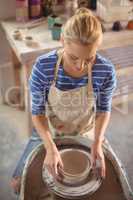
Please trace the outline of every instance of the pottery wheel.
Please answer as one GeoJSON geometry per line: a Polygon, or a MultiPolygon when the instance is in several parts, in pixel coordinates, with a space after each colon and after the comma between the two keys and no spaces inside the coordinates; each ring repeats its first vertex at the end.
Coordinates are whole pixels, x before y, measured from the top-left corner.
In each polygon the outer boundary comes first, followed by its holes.
{"type": "Polygon", "coordinates": [[[73,144],[69,144],[69,139],[68,142],[67,146],[65,145],[57,146],[61,155],[64,166],[63,170],[60,171],[61,175],[62,175],[62,179],[55,178],[48,172],[47,168],[44,168],[43,173],[43,178],[45,182],[48,186],[51,191],[52,192],[57,195],[61,197],[66,197],[64,198],[71,199],[80,198],[83,196],[89,195],[95,192],[100,186],[102,182],[102,181],[101,177],[98,177],[94,172],[93,174],[90,165],[91,167],[91,159],[90,148],[85,146],[82,144],[77,144],[79,145],[73,144]]]}

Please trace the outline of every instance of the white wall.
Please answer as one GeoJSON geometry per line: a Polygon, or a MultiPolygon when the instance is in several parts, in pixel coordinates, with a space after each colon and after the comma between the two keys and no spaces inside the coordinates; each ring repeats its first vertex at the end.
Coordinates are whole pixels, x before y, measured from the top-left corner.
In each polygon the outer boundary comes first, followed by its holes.
{"type": "Polygon", "coordinates": [[[117,0],[99,0],[97,4],[97,12],[98,16],[106,22],[109,23],[107,22],[112,22],[113,24],[113,22],[118,20],[123,21],[128,21],[129,17],[129,12],[131,9],[133,5],[133,3],[126,0],[119,0],[119,1],[117,0]],[[104,2],[106,1],[106,3],[104,2]]]}
{"type": "Polygon", "coordinates": [[[15,4],[16,0],[0,0],[0,19],[5,19],[6,18],[15,16],[15,11],[16,5],[15,4]]]}
{"type": "MultiPolygon", "coordinates": [[[[10,49],[6,38],[4,32],[0,26],[0,105],[3,101],[3,94],[1,94],[2,91],[5,91],[6,82],[5,82],[6,80],[4,75],[7,73],[7,67],[10,69],[7,64],[11,61],[10,49]]],[[[17,0],[0,0],[0,20],[3,20],[7,18],[14,17],[15,15],[15,1],[17,0]]],[[[8,70],[9,74],[11,72],[8,70]]],[[[9,82],[11,82],[10,80],[9,82]]],[[[11,77],[12,79],[12,76],[11,77]]]]}
{"type": "MultiPolygon", "coordinates": [[[[5,18],[15,17],[16,4],[16,0],[0,0],[0,20],[7,19],[5,18]]],[[[5,36],[3,31],[2,30],[0,26],[0,64],[7,60],[9,60],[9,50],[8,43],[5,36]]]]}

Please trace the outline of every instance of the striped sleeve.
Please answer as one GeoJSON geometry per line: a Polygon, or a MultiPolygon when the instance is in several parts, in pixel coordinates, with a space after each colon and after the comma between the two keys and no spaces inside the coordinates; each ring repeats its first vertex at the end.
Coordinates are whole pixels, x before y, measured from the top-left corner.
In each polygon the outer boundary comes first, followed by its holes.
{"type": "Polygon", "coordinates": [[[48,83],[46,76],[43,72],[42,67],[40,64],[39,58],[33,66],[33,67],[29,80],[30,99],[31,112],[33,116],[34,115],[45,114],[45,107],[47,91],[48,83]]]}
{"type": "Polygon", "coordinates": [[[109,73],[102,86],[99,90],[97,96],[97,112],[110,112],[111,110],[112,105],[112,101],[113,93],[116,87],[116,74],[114,66],[112,64],[112,69],[110,73],[109,73]]]}

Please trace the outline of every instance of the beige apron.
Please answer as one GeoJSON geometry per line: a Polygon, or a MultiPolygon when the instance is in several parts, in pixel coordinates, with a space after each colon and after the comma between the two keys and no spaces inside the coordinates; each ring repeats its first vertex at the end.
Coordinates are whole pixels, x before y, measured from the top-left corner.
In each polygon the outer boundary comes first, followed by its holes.
{"type": "Polygon", "coordinates": [[[48,101],[46,105],[46,115],[48,118],[49,123],[54,133],[59,136],[70,135],[70,136],[82,134],[82,135],[86,135],[90,136],[90,138],[94,137],[95,117],[95,113],[96,107],[93,90],[92,81],[92,75],[91,71],[88,65],[88,84],[85,86],[80,87],[75,89],[71,89],[66,91],[63,91],[59,89],[55,86],[58,75],[58,70],[60,66],[63,54],[63,50],[58,51],[58,60],[56,65],[55,72],[54,80],[50,88],[49,94],[48,97],[48,101]]]}

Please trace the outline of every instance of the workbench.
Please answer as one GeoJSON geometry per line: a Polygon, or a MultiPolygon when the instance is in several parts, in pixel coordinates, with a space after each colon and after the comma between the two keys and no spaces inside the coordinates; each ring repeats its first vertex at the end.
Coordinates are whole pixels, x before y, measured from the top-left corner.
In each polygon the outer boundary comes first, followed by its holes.
{"type": "MultiPolygon", "coordinates": [[[[21,73],[20,88],[23,88],[23,93],[22,97],[24,102],[25,110],[26,114],[27,112],[28,119],[30,119],[30,101],[28,89],[28,79],[34,62],[38,56],[51,50],[56,49],[61,47],[61,42],[52,40],[51,32],[52,31],[48,30],[47,20],[45,19],[37,26],[30,27],[29,24],[25,24],[16,22],[14,19],[9,19],[11,20],[2,21],[1,24],[4,31],[7,39],[9,43],[12,54],[12,62],[14,63],[14,67],[17,68],[17,67],[21,67],[21,73]],[[30,47],[26,45],[24,40],[20,41],[14,39],[13,35],[14,31],[20,29],[23,35],[24,36],[32,36],[35,42],[36,42],[36,46],[32,47],[30,47]]],[[[104,33],[103,40],[103,42],[99,50],[104,54],[105,54],[106,50],[110,48],[120,47],[123,48],[129,45],[133,45],[133,31],[125,30],[119,32],[115,32],[109,31],[104,33]]]]}

